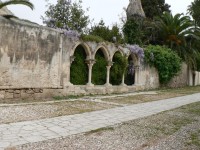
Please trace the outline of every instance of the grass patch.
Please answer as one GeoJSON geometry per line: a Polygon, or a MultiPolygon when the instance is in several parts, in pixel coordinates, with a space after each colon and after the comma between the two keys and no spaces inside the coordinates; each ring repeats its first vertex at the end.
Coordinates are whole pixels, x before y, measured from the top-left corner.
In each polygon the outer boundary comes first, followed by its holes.
{"type": "Polygon", "coordinates": [[[159,100],[170,98],[176,97],[179,96],[183,96],[183,94],[171,93],[160,93],[160,92],[157,94],[145,94],[130,96],[119,97],[111,98],[106,98],[101,100],[111,102],[122,104],[136,104],[141,103],[154,101],[159,100]]]}
{"type": "Polygon", "coordinates": [[[190,136],[190,141],[186,143],[189,145],[194,145],[200,148],[200,129],[198,132],[194,133],[193,132],[190,136]]]}
{"type": "Polygon", "coordinates": [[[187,87],[178,88],[168,89],[163,89],[159,91],[164,93],[166,93],[164,92],[169,93],[169,92],[172,93],[185,94],[186,95],[190,94],[199,93],[200,91],[200,86],[193,86],[195,87],[191,86],[187,86],[187,87]]]}
{"type": "Polygon", "coordinates": [[[200,116],[200,102],[195,102],[197,103],[193,103],[189,105],[181,107],[180,110],[181,111],[187,113],[189,113],[195,115],[200,116]]]}

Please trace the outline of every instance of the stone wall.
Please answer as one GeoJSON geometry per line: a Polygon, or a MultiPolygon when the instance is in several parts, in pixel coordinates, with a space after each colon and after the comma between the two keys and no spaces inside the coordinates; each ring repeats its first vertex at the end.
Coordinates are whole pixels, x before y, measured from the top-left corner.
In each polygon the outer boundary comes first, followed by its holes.
{"type": "MultiPolygon", "coordinates": [[[[65,35],[59,30],[52,29],[37,25],[37,24],[11,19],[10,21],[0,16],[0,99],[9,98],[33,98],[46,97],[59,96],[87,94],[105,94],[118,93],[133,92],[139,90],[159,88],[159,80],[158,73],[156,69],[145,64],[135,55],[131,54],[127,48],[111,43],[104,42],[102,43],[78,41],[70,38],[65,35]],[[124,56],[129,57],[130,55],[135,66],[135,84],[130,86],[125,85],[122,78],[122,84],[119,86],[112,86],[109,82],[109,72],[113,62],[113,57],[116,52],[120,52],[124,56]],[[79,86],[70,84],[70,66],[74,59],[74,53],[79,44],[83,47],[87,56],[85,62],[87,63],[89,75],[87,84],[79,86]],[[96,53],[100,48],[104,54],[106,61],[108,62],[107,67],[107,75],[106,84],[101,86],[92,85],[91,78],[92,67],[95,62],[95,57],[96,53]]],[[[171,82],[171,86],[175,87],[179,86],[186,85],[186,82],[188,74],[186,73],[187,67],[184,65],[180,76],[178,76],[171,82]]]]}
{"type": "Polygon", "coordinates": [[[168,87],[174,87],[172,88],[179,87],[183,87],[188,85],[189,81],[188,66],[184,63],[182,63],[181,70],[177,75],[178,76],[176,76],[169,82],[168,87]]]}
{"type": "Polygon", "coordinates": [[[60,87],[60,74],[61,64],[60,33],[57,31],[36,25],[0,18],[0,80],[0,89],[19,88],[56,88],[60,87]]]}

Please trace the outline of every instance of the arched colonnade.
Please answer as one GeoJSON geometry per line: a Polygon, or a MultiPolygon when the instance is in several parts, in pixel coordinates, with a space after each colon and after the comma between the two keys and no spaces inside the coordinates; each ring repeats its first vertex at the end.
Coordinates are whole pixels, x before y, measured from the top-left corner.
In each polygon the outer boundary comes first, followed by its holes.
{"type": "Polygon", "coordinates": [[[120,85],[129,85],[127,86],[135,85],[139,85],[140,69],[140,61],[136,55],[134,54],[130,54],[130,52],[126,53],[128,52],[125,49],[114,46],[110,47],[111,46],[105,46],[105,44],[102,44],[90,45],[86,43],[79,42],[71,49],[70,54],[70,64],[69,71],[70,77],[68,78],[70,85],[86,85],[91,86],[96,85],[100,85],[113,86],[110,82],[110,72],[112,67],[115,62],[113,60],[115,56],[117,53],[127,57],[128,59],[128,69],[127,71],[129,75],[123,74],[120,85]],[[81,78],[86,78],[81,75],[81,69],[83,73],[84,71],[87,78],[79,83],[70,78],[73,78],[73,74],[77,75],[81,78]],[[94,83],[98,82],[92,77],[96,75],[94,73],[93,75],[93,70],[98,71],[100,72],[95,76],[99,76],[99,80],[103,81],[96,84],[94,83]],[[105,68],[99,67],[98,63],[103,63],[103,58],[105,61],[105,68]],[[82,60],[77,60],[76,56],[81,53],[83,54],[82,60]],[[83,65],[87,65],[87,69],[86,71],[86,67],[76,68],[74,64],[82,66],[83,65]],[[130,73],[130,67],[133,67],[131,68],[132,73],[130,73]],[[82,69],[85,68],[85,70],[82,69]]]}

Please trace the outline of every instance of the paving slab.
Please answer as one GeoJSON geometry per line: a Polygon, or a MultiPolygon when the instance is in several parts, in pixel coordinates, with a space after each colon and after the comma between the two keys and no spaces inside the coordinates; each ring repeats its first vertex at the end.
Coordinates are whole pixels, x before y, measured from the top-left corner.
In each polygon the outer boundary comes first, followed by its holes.
{"type": "Polygon", "coordinates": [[[162,100],[144,103],[127,106],[98,111],[90,112],[85,112],[87,113],[66,116],[62,116],[53,118],[30,121],[6,124],[0,124],[0,150],[2,150],[7,147],[10,147],[33,142],[38,142],[56,138],[66,137],[71,135],[89,131],[104,127],[140,118],[152,115],[168,110],[176,108],[192,103],[200,101],[200,93],[179,97],[162,100]]]}

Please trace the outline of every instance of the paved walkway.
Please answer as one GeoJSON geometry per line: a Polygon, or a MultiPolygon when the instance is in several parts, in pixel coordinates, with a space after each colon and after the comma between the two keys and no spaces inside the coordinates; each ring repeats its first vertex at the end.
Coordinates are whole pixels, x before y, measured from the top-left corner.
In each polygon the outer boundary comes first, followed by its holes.
{"type": "Polygon", "coordinates": [[[33,142],[37,142],[55,138],[64,137],[71,135],[89,131],[108,126],[127,121],[132,120],[139,118],[148,116],[179,107],[188,104],[200,101],[200,93],[196,94],[180,97],[151,102],[121,107],[105,110],[85,113],[67,116],[55,117],[57,118],[44,119],[33,121],[20,122],[16,123],[6,124],[0,124],[0,150],[4,149],[6,147],[10,146],[14,146],[28,143],[33,142]]]}

